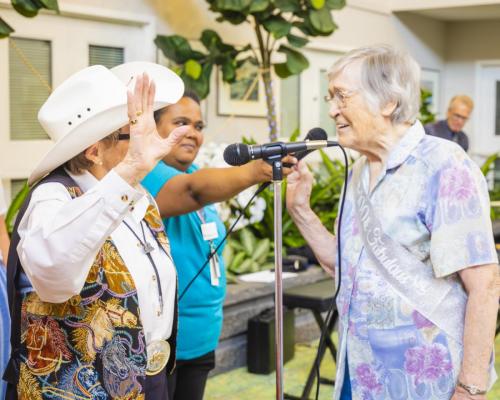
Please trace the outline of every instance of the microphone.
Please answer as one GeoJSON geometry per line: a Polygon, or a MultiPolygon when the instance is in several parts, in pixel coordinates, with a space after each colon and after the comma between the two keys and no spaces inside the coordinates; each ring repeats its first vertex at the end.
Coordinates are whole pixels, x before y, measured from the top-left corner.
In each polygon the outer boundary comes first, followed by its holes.
{"type": "MultiPolygon", "coordinates": [[[[327,140],[327,135],[326,131],[322,128],[318,127],[314,128],[312,128],[307,134],[304,140],[306,141],[311,140],[327,140]]],[[[310,150],[308,151],[304,151],[295,153],[294,156],[298,159],[296,160],[300,160],[315,150],[310,150]]],[[[283,165],[286,166],[288,165],[283,165]]]]}
{"type": "Polygon", "coordinates": [[[252,160],[259,159],[266,159],[275,156],[284,156],[288,154],[299,152],[307,152],[326,147],[336,146],[338,143],[334,141],[320,140],[312,140],[308,141],[287,143],[281,142],[274,142],[261,145],[247,145],[240,143],[232,144],[227,147],[224,152],[224,161],[230,165],[236,166],[243,165],[252,160]]]}

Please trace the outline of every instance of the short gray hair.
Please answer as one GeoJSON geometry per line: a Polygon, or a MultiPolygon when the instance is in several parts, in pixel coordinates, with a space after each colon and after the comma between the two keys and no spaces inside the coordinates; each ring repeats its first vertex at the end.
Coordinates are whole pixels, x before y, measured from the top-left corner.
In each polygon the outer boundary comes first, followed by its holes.
{"type": "MultiPolygon", "coordinates": [[[[85,154],[86,150],[84,150],[76,156],[69,160],[65,162],[64,167],[68,169],[72,174],[76,175],[80,175],[89,170],[94,164],[92,161],[87,158],[85,154]]],[[[118,138],[121,130],[117,130],[104,138],[100,140],[105,144],[106,148],[112,147],[118,143],[118,138]]]]}
{"type": "Polygon", "coordinates": [[[417,63],[407,52],[401,51],[387,45],[377,45],[352,50],[333,64],[328,73],[328,79],[333,79],[349,65],[357,61],[361,61],[361,87],[364,96],[368,103],[374,111],[378,111],[391,102],[396,102],[396,107],[390,119],[394,124],[407,123],[413,123],[418,116],[420,105],[420,67],[417,63]]]}

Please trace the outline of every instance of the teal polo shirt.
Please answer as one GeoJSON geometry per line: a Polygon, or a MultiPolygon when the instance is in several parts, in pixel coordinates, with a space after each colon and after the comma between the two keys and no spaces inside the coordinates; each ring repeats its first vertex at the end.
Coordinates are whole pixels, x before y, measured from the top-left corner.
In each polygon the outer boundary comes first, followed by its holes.
{"type": "MultiPolygon", "coordinates": [[[[219,281],[219,286],[212,286],[210,276],[210,266],[207,264],[203,271],[195,280],[179,303],[178,307],[179,313],[177,347],[177,359],[182,360],[194,359],[214,350],[217,346],[223,322],[223,304],[226,287],[225,269],[222,257],[223,246],[220,247],[219,254],[221,277],[219,281]]],[[[201,231],[202,222],[197,212],[192,212],[183,215],[162,219],[171,245],[171,252],[178,275],[179,291],[179,296],[206,261],[210,250],[209,242],[203,239],[201,231]]],[[[160,161],[157,165],[142,181],[142,185],[155,197],[168,180],[175,176],[185,173],[192,173],[199,168],[193,164],[186,172],[180,171],[160,161]]],[[[209,205],[200,210],[206,222],[215,222],[218,230],[218,238],[214,241],[217,246],[227,232],[213,205],[209,205]]]]}

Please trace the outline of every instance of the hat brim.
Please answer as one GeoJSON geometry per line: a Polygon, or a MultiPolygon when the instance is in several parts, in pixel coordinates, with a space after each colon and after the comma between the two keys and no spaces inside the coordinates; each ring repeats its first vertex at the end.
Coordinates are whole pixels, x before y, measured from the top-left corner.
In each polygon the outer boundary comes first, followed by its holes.
{"type": "Polygon", "coordinates": [[[71,133],[64,136],[47,152],[33,170],[28,179],[28,184],[31,186],[55,169],[79,154],[93,144],[104,138],[113,132],[129,123],[127,112],[126,87],[133,89],[132,78],[145,71],[155,81],[157,88],[153,107],[155,111],[177,102],[182,96],[184,92],[184,85],[181,79],[174,73],[166,68],[156,64],[147,62],[132,62],[123,64],[110,70],[124,83],[124,99],[122,104],[106,110],[79,124],[71,133]]]}
{"type": "MultiPolygon", "coordinates": [[[[101,140],[120,128],[129,124],[127,112],[127,104],[124,104],[96,115],[92,118],[82,123],[70,134],[63,137],[53,145],[53,147],[45,154],[41,160],[33,170],[28,179],[28,184],[31,186],[55,169],[79,154],[95,143],[101,140]]],[[[155,111],[171,104],[172,103],[156,102],[153,107],[155,111]]]]}
{"type": "Polygon", "coordinates": [[[27,181],[30,186],[42,178],[55,169],[79,154],[93,144],[104,138],[116,130],[128,124],[127,111],[127,106],[123,105],[112,109],[108,110],[82,123],[70,134],[63,137],[53,145],[53,147],[45,154],[41,160],[33,170],[27,181]]]}

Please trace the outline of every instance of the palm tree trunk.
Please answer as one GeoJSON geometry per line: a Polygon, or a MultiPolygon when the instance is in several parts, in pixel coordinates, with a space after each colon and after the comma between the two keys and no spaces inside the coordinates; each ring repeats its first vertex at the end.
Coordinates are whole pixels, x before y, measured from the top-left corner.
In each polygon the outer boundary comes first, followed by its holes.
{"type": "Polygon", "coordinates": [[[275,101],[274,99],[273,84],[271,74],[269,69],[265,69],[262,75],[264,84],[264,88],[266,97],[267,115],[266,114],[269,130],[269,137],[270,141],[276,141],[279,135],[278,132],[275,101]]]}
{"type": "Polygon", "coordinates": [[[270,141],[276,141],[278,137],[277,119],[276,114],[274,96],[271,72],[271,53],[264,43],[261,29],[259,23],[255,19],[255,30],[259,46],[259,49],[261,57],[261,72],[264,85],[266,99],[267,115],[266,114],[269,130],[269,137],[270,141]]]}

